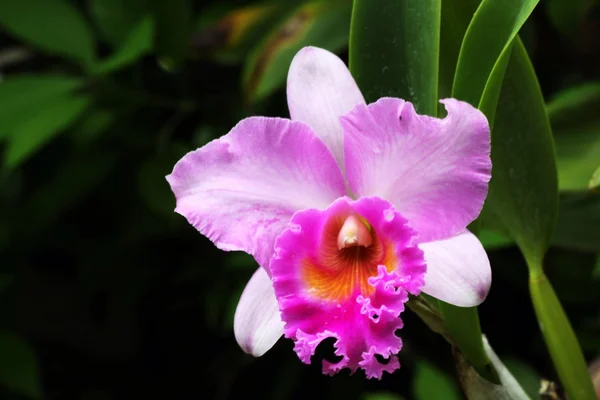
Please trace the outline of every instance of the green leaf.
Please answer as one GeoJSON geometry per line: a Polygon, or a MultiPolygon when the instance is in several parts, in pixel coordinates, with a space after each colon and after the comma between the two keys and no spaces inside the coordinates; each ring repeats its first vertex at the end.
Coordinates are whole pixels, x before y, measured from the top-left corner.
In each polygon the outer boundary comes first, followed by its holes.
{"type": "Polygon", "coordinates": [[[462,354],[472,367],[476,369],[480,376],[491,382],[498,383],[498,376],[485,350],[482,340],[482,332],[477,307],[458,307],[439,300],[439,308],[444,319],[447,331],[455,344],[460,350],[462,354]]]}
{"type": "Polygon", "coordinates": [[[444,0],[442,6],[440,44],[439,77],[439,98],[446,98],[451,97],[452,87],[458,59],[462,42],[471,18],[474,14],[480,2],[479,0],[444,0]]]}
{"type": "Polygon", "coordinates": [[[588,372],[586,362],[574,332],[552,286],[543,272],[538,272],[530,275],[529,284],[534,307],[547,346],[562,384],[570,399],[575,400],[593,399],[597,396],[588,372]]]}
{"type": "Polygon", "coordinates": [[[8,146],[5,155],[4,165],[8,167],[14,167],[23,162],[29,156],[56,135],[66,128],[80,116],[90,103],[90,99],[85,97],[77,97],[67,96],[60,99],[56,99],[51,102],[46,104],[39,110],[20,123],[15,129],[10,138],[8,146]]]}
{"type": "Polygon", "coordinates": [[[146,0],[148,8],[152,15],[155,22],[156,33],[155,40],[155,48],[161,59],[162,66],[168,70],[176,67],[186,58],[189,52],[192,22],[191,18],[193,14],[191,0],[172,0],[168,1],[160,0],[146,0]]]}
{"type": "Polygon", "coordinates": [[[421,113],[436,116],[438,107],[438,66],[440,35],[441,0],[390,0],[383,2],[368,0],[354,0],[350,41],[350,68],[367,102],[372,102],[384,96],[399,97],[413,102],[417,111],[421,113]]]}
{"type": "MultiPolygon", "coordinates": [[[[559,212],[555,231],[551,242],[552,246],[584,252],[600,252],[600,232],[598,228],[600,224],[600,193],[584,191],[566,192],[560,194],[559,203],[559,212]]],[[[493,249],[507,245],[512,241],[505,233],[497,231],[498,226],[488,226],[484,218],[484,228],[480,233],[479,238],[487,249],[493,249]]]]}
{"type": "Polygon", "coordinates": [[[598,120],[597,110],[600,105],[600,82],[589,82],[581,85],[571,87],[555,94],[547,104],[547,110],[552,126],[554,130],[562,130],[567,129],[574,124],[579,126],[589,124],[589,122],[598,120]]]}
{"type": "Polygon", "coordinates": [[[539,400],[540,396],[541,376],[531,366],[517,358],[507,358],[504,359],[504,364],[509,371],[514,376],[530,398],[532,399],[539,400]]]}
{"type": "Polygon", "coordinates": [[[63,75],[9,75],[4,81],[0,82],[0,139],[12,133],[15,127],[22,121],[30,116],[36,110],[51,102],[80,87],[84,83],[80,79],[63,75]]]}
{"type": "Polygon", "coordinates": [[[253,103],[262,100],[284,84],[291,61],[295,55],[301,48],[310,45],[324,48],[336,52],[345,46],[348,40],[348,34],[350,27],[351,2],[344,0],[335,0],[327,2],[320,1],[310,1],[298,8],[272,30],[266,38],[255,47],[244,67],[243,78],[243,84],[247,101],[253,103]]]}
{"type": "Polygon", "coordinates": [[[88,0],[88,7],[94,22],[100,33],[105,40],[115,48],[121,47],[121,43],[129,37],[132,30],[139,22],[140,16],[144,14],[144,6],[145,0],[88,0]]]}
{"type": "Polygon", "coordinates": [[[585,191],[580,192],[562,193],[560,196],[560,210],[555,233],[552,242],[555,245],[565,248],[591,252],[600,252],[600,193],[585,191]]]}
{"type": "Polygon", "coordinates": [[[492,178],[483,213],[497,224],[502,226],[518,244],[530,267],[540,269],[542,260],[553,234],[558,208],[558,192],[552,135],[541,92],[533,69],[522,43],[517,39],[513,48],[506,70],[497,108],[495,121],[492,131],[492,178]]]}
{"type": "Polygon", "coordinates": [[[553,130],[556,147],[559,184],[560,190],[576,190],[588,188],[590,178],[600,162],[600,116],[597,112],[600,106],[600,83],[592,82],[565,90],[554,96],[547,106],[548,112],[553,130]]]}
{"type": "Polygon", "coordinates": [[[481,399],[492,400],[529,400],[529,398],[524,390],[519,383],[505,366],[490,346],[484,336],[483,341],[485,351],[498,374],[499,378],[501,384],[497,385],[483,379],[463,357],[460,353],[456,353],[458,373],[463,390],[468,400],[477,400],[481,399]]]}
{"type": "Polygon", "coordinates": [[[21,40],[49,53],[69,57],[88,65],[92,64],[95,58],[95,45],[91,30],[78,10],[68,0],[2,0],[0,4],[0,25],[10,33],[21,40]]]}
{"type": "Polygon", "coordinates": [[[548,18],[554,27],[565,36],[572,36],[578,33],[581,22],[592,8],[597,4],[597,0],[546,0],[545,5],[548,18]]]}
{"type": "Polygon", "coordinates": [[[42,399],[42,392],[38,360],[34,350],[30,344],[21,338],[13,334],[6,332],[0,332],[0,353],[2,356],[0,359],[0,384],[17,394],[25,396],[34,399],[42,399]]]}
{"type": "Polygon", "coordinates": [[[458,400],[462,398],[460,394],[459,389],[453,380],[445,373],[425,361],[421,360],[415,364],[415,376],[413,380],[413,391],[415,400],[429,400],[433,399],[446,400],[458,400]]]}
{"type": "Polygon", "coordinates": [[[152,50],[153,42],[154,25],[151,17],[146,16],[142,19],[133,29],[125,40],[121,48],[108,59],[101,62],[94,67],[91,72],[95,74],[104,74],[109,73],[135,63],[138,59],[152,50]]]}
{"type": "Polygon", "coordinates": [[[504,226],[517,243],[524,256],[530,271],[530,288],[537,316],[556,369],[563,385],[572,399],[592,398],[588,375],[580,373],[586,368],[579,346],[561,306],[543,272],[542,261],[553,234],[558,210],[558,187],[552,135],[541,92],[531,63],[521,42],[517,40],[514,46],[505,76],[492,133],[492,156],[493,168],[489,191],[485,206],[496,218],[496,222],[504,226]],[[565,348],[574,353],[571,357],[565,354],[565,348]],[[564,340],[564,348],[559,348],[564,340]]]}
{"type": "MultiPolygon", "coordinates": [[[[540,0],[483,0],[477,10],[470,23],[462,43],[454,78],[452,97],[468,102],[473,105],[480,104],[489,81],[495,69],[499,68],[499,73],[503,74],[502,63],[507,61],[504,55],[508,53],[513,40],[537,4],[540,0]]],[[[496,85],[488,96],[492,98],[498,98],[500,86],[496,85]]],[[[495,83],[502,83],[501,78],[495,83]]]]}
{"type": "Polygon", "coordinates": [[[389,392],[385,392],[381,391],[383,392],[376,392],[366,393],[360,398],[363,400],[402,400],[405,399],[401,396],[397,394],[389,392]]]}
{"type": "Polygon", "coordinates": [[[600,279],[600,254],[597,258],[594,270],[593,271],[593,277],[597,279],[600,279]]]}
{"type": "Polygon", "coordinates": [[[559,180],[559,186],[561,190],[576,190],[588,188],[590,179],[598,166],[600,158],[600,119],[588,125],[581,127],[574,125],[567,130],[563,131],[558,130],[554,136],[556,145],[558,178],[559,180]]]}
{"type": "Polygon", "coordinates": [[[78,152],[85,149],[92,147],[96,142],[107,130],[113,126],[119,115],[114,110],[110,110],[99,108],[92,108],[86,113],[79,126],[73,130],[73,141],[74,147],[78,152]]]}
{"type": "Polygon", "coordinates": [[[212,57],[220,62],[235,63],[243,61],[248,54],[273,28],[273,21],[283,19],[294,7],[296,2],[281,2],[265,1],[234,9],[224,9],[225,5],[221,3],[216,3],[204,11],[198,24],[198,32],[194,34],[192,41],[195,53],[201,57],[212,57]]]}
{"type": "Polygon", "coordinates": [[[596,191],[600,189],[600,166],[599,166],[592,175],[588,184],[588,188],[591,190],[596,190],[596,191]]]}
{"type": "Polygon", "coordinates": [[[481,229],[477,236],[481,242],[484,246],[486,250],[493,250],[508,247],[514,245],[514,241],[510,238],[504,235],[493,230],[483,228],[485,229],[481,229]]]}

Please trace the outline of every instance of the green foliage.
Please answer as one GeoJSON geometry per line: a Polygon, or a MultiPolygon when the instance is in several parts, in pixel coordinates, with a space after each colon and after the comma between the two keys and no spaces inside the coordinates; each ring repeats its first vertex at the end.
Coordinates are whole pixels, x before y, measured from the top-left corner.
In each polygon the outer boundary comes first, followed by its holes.
{"type": "Polygon", "coordinates": [[[172,0],[168,1],[158,0],[145,0],[154,19],[156,26],[156,50],[164,66],[168,69],[179,65],[189,55],[189,39],[192,27],[192,0],[172,0]]]}
{"type": "Polygon", "coordinates": [[[351,3],[347,0],[336,0],[329,2],[317,0],[303,3],[292,12],[286,15],[251,52],[244,67],[243,78],[243,84],[247,101],[253,103],[263,99],[284,84],[289,66],[295,54],[303,47],[310,45],[324,48],[334,51],[340,50],[348,43],[351,3]]]}
{"type": "Polygon", "coordinates": [[[537,1],[451,0],[298,0],[202,1],[193,0],[0,0],[0,280],[0,398],[222,398],[385,400],[411,399],[506,398],[538,397],[540,377],[554,381],[576,399],[571,379],[585,379],[576,337],[588,360],[600,353],[600,229],[600,193],[597,182],[600,164],[600,64],[592,25],[599,6],[592,0],[538,2],[539,12],[530,14],[537,1]],[[349,65],[368,102],[387,94],[412,100],[421,114],[438,114],[438,98],[456,96],[478,106],[492,122],[493,178],[478,234],[492,261],[494,282],[488,300],[477,309],[448,308],[427,296],[412,297],[409,306],[429,325],[421,324],[411,310],[403,313],[401,371],[379,381],[366,381],[361,373],[322,377],[319,360],[332,358],[330,341],[320,345],[311,367],[299,362],[289,340],[282,340],[259,360],[243,354],[233,338],[232,320],[240,294],[258,264],[247,253],[222,253],[173,211],[175,201],[164,178],[182,155],[228,132],[241,119],[251,115],[288,116],[284,100],[287,71],[292,58],[301,47],[320,46],[339,54],[349,65]],[[560,374],[552,367],[533,313],[538,312],[560,374]],[[535,311],[531,303],[525,265],[519,247],[536,273],[531,280],[535,311]],[[480,376],[492,364],[501,385],[493,385],[480,376]],[[503,364],[479,335],[482,330],[502,355],[503,364]],[[542,257],[550,245],[541,276],[542,257]],[[446,340],[460,348],[451,351],[446,340]]]}
{"type": "Polygon", "coordinates": [[[43,104],[41,109],[35,111],[13,129],[5,155],[4,165],[8,167],[14,167],[21,163],[36,150],[50,140],[76,120],[85,110],[89,105],[91,99],[81,96],[65,96],[65,97],[53,99],[51,103],[43,104]]]}
{"type": "Polygon", "coordinates": [[[577,399],[593,399],[595,391],[587,369],[586,361],[583,355],[575,333],[561,304],[551,284],[543,272],[539,274],[530,276],[529,284],[534,307],[546,343],[558,374],[570,398],[577,399]]]}
{"type": "Polygon", "coordinates": [[[424,361],[416,363],[415,370],[415,376],[413,382],[413,391],[415,400],[426,400],[430,399],[449,400],[458,400],[462,398],[457,384],[445,373],[434,366],[424,361]]]}
{"type": "Polygon", "coordinates": [[[524,48],[518,40],[509,59],[498,103],[495,123],[492,129],[492,158],[493,168],[489,191],[483,213],[485,222],[503,226],[516,241],[532,269],[541,268],[543,258],[552,237],[558,210],[558,193],[552,134],[544,106],[542,95],[534,71],[524,48]],[[486,212],[493,216],[487,218],[486,212]]]}
{"type": "Polygon", "coordinates": [[[89,66],[95,61],[95,42],[90,28],[81,13],[67,0],[3,0],[0,4],[0,25],[17,38],[46,52],[71,58],[89,66]]]}
{"type": "Polygon", "coordinates": [[[398,97],[414,102],[417,112],[434,116],[437,114],[438,100],[438,63],[440,34],[441,0],[391,0],[383,3],[366,0],[355,0],[352,19],[350,54],[350,68],[368,103],[383,97],[398,97]]]}
{"type": "Polygon", "coordinates": [[[0,363],[0,383],[9,389],[13,392],[31,399],[42,399],[41,382],[38,361],[36,354],[30,343],[19,337],[11,333],[2,331],[0,334],[0,353],[2,356],[0,363]]]}
{"type": "Polygon", "coordinates": [[[23,74],[12,76],[0,83],[0,103],[3,105],[0,109],[0,140],[8,135],[12,135],[16,127],[24,120],[37,110],[72,92],[82,86],[83,81],[77,78],[56,74],[46,75],[23,74]]]}
{"type": "Polygon", "coordinates": [[[154,26],[152,19],[149,17],[145,17],[137,24],[133,28],[129,34],[125,38],[120,48],[109,58],[94,66],[91,72],[98,74],[109,73],[132,64],[136,62],[139,58],[152,50],[154,26]]]}
{"type": "Polygon", "coordinates": [[[98,31],[102,38],[115,48],[119,48],[125,40],[129,37],[132,30],[139,22],[140,17],[144,12],[144,6],[145,0],[88,0],[89,12],[98,31]]]}
{"type": "Polygon", "coordinates": [[[546,107],[552,124],[556,146],[559,186],[561,190],[577,190],[587,188],[591,177],[600,162],[600,115],[596,112],[600,106],[600,83],[594,82],[569,88],[554,95],[546,107]]]}

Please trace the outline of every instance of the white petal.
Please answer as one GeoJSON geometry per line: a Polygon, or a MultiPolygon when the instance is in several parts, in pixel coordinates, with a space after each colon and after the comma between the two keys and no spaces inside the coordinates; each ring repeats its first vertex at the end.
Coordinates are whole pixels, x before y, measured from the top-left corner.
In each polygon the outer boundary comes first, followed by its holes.
{"type": "Polygon", "coordinates": [[[305,47],[297,53],[292,62],[288,73],[287,84],[287,98],[291,119],[301,121],[309,125],[326,144],[334,156],[341,169],[344,165],[343,160],[344,155],[342,131],[339,118],[348,112],[355,106],[366,103],[346,65],[334,54],[326,50],[313,47],[305,47]]]}
{"type": "Polygon", "coordinates": [[[491,269],[488,257],[481,243],[476,236],[466,231],[448,239],[420,244],[419,247],[423,250],[427,267],[423,292],[453,305],[464,307],[476,306],[485,300],[491,284],[491,269]]]}
{"type": "Polygon", "coordinates": [[[234,315],[234,332],[237,342],[244,351],[257,357],[261,356],[271,348],[283,334],[284,325],[281,319],[278,304],[270,277],[263,268],[259,268],[250,279],[242,294],[234,315]]]}

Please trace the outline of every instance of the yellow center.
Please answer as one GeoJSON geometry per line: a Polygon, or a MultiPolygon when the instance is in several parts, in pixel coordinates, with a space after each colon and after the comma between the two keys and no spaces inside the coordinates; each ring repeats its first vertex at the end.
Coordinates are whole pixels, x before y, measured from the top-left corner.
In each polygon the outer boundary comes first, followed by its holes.
{"type": "Polygon", "coordinates": [[[397,263],[393,245],[380,239],[368,223],[359,215],[342,215],[330,219],[324,227],[319,254],[315,259],[304,260],[302,264],[302,277],[310,294],[321,299],[339,302],[346,300],[358,292],[366,296],[371,295],[374,289],[368,282],[368,278],[377,275],[377,265],[385,265],[389,272],[396,267],[397,263]]]}

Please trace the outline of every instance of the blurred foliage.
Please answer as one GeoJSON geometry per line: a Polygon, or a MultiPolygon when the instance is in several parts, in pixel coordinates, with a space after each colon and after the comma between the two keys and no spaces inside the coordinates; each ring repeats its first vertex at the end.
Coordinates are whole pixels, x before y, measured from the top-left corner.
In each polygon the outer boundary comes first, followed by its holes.
{"type": "MultiPolygon", "coordinates": [[[[249,115],[287,116],[284,90],[287,68],[296,51],[306,45],[325,47],[347,59],[351,0],[192,1],[128,0],[4,0],[0,2],[0,355],[0,398],[97,399],[143,398],[278,399],[460,399],[452,355],[443,339],[429,330],[411,311],[406,311],[400,372],[381,381],[366,381],[361,374],[343,373],[332,378],[321,375],[319,361],[308,367],[297,360],[290,341],[281,340],[265,357],[254,359],[240,351],[232,335],[232,317],[239,295],[257,265],[245,254],[220,252],[173,211],[174,200],[164,177],[183,154],[224,134],[239,120],[249,115]]],[[[600,90],[600,5],[594,0],[556,0],[541,2],[524,26],[524,41],[540,81],[556,144],[560,199],[557,227],[545,262],[546,272],[566,310],[589,361],[600,354],[600,193],[587,187],[600,165],[600,90]]],[[[488,300],[479,308],[483,329],[506,365],[532,397],[540,378],[556,380],[530,303],[524,260],[505,232],[488,227],[480,234],[492,261],[495,279],[488,300]]],[[[443,5],[440,56],[444,63],[456,64],[456,57],[447,50],[462,39],[448,22],[457,11],[443,5]]],[[[440,98],[449,96],[448,78],[440,76],[440,98]]],[[[327,346],[320,347],[315,359],[327,358],[327,346]]]]}

